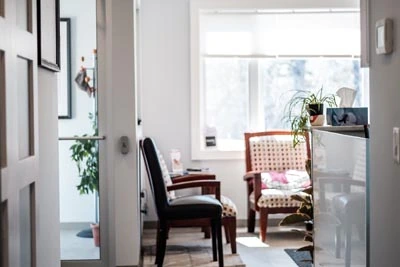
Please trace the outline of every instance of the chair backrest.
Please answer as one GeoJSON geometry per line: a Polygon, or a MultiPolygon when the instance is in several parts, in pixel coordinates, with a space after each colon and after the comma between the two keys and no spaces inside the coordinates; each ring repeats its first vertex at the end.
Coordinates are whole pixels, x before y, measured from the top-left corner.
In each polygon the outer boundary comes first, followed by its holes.
{"type": "Polygon", "coordinates": [[[157,212],[159,218],[162,218],[165,210],[169,206],[169,201],[166,186],[163,177],[163,173],[158,154],[158,150],[156,146],[154,141],[150,138],[146,137],[140,141],[140,148],[141,148],[145,165],[149,180],[149,183],[155,203],[157,212]]]}
{"type": "MultiPolygon", "coordinates": [[[[162,172],[164,182],[166,186],[172,185],[172,179],[170,174],[166,163],[163,156],[160,151],[156,148],[157,153],[160,165],[162,172]]],[[[173,199],[176,198],[175,191],[167,191],[167,196],[169,199],[173,199]]]]}
{"type": "Polygon", "coordinates": [[[245,143],[246,149],[245,153],[246,161],[246,172],[255,171],[274,171],[281,172],[287,170],[305,170],[305,161],[310,158],[309,138],[306,136],[306,143],[299,143],[294,149],[293,144],[293,139],[290,131],[265,131],[263,132],[259,132],[245,133],[245,143]]]}

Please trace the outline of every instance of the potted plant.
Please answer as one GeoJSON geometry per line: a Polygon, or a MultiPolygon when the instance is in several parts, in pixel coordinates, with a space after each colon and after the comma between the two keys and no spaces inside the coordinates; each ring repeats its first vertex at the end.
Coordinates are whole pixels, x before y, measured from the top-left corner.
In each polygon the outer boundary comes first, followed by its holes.
{"type": "Polygon", "coordinates": [[[330,107],[337,107],[336,99],[336,95],[332,94],[323,95],[323,86],[317,92],[313,92],[305,90],[300,90],[296,91],[286,106],[286,115],[293,133],[293,146],[295,147],[298,143],[303,142],[306,134],[308,133],[310,125],[323,125],[325,117],[323,114],[324,108],[324,104],[326,104],[330,107]]]}
{"type": "MultiPolygon", "coordinates": [[[[324,104],[326,104],[330,107],[337,107],[336,96],[332,94],[323,95],[323,86],[318,91],[314,92],[303,90],[296,91],[286,106],[286,110],[287,118],[290,124],[293,138],[293,147],[296,147],[299,143],[304,142],[306,137],[309,133],[310,125],[323,125],[325,118],[323,114],[324,108],[324,104]]],[[[314,218],[313,213],[312,186],[295,195],[291,196],[291,198],[302,203],[296,212],[285,217],[280,223],[281,226],[304,222],[306,227],[306,231],[301,231],[304,235],[304,240],[313,243],[313,238],[312,231],[314,218]]],[[[313,262],[313,256],[314,246],[312,244],[301,248],[297,251],[309,251],[313,262]]],[[[311,159],[307,158],[305,164],[305,168],[311,178],[311,159]]]]}
{"type": "MultiPolygon", "coordinates": [[[[302,222],[304,222],[306,229],[305,231],[301,230],[295,230],[304,234],[304,240],[308,241],[313,243],[313,236],[312,232],[313,228],[313,220],[314,218],[313,209],[312,186],[304,190],[298,194],[290,196],[291,198],[300,202],[301,204],[299,208],[297,209],[296,213],[290,214],[280,221],[279,225],[283,226],[290,225],[302,222]]],[[[311,256],[312,261],[313,257],[314,246],[315,245],[311,244],[298,249],[297,251],[308,251],[311,256]]]]}
{"type": "MultiPolygon", "coordinates": [[[[78,174],[81,180],[79,185],[76,186],[80,194],[89,194],[94,193],[98,194],[99,190],[99,181],[98,158],[98,144],[97,140],[89,139],[80,139],[75,141],[75,143],[70,147],[71,153],[72,151],[71,158],[76,164],[78,170],[78,174]]],[[[99,247],[99,226],[97,222],[91,225],[92,235],[93,236],[95,245],[99,247]]],[[[93,136],[97,136],[98,133],[96,120],[93,114],[89,112],[89,118],[92,122],[92,127],[94,132],[93,136]]],[[[88,134],[84,134],[83,137],[89,136],[88,134]]]]}

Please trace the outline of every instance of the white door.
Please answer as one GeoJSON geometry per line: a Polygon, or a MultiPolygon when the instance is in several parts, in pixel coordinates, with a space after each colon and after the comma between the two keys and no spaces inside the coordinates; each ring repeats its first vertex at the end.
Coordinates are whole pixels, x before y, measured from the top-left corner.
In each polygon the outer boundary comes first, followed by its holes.
{"type": "Polygon", "coordinates": [[[59,119],[60,197],[61,249],[61,267],[84,266],[137,266],[139,262],[140,241],[139,192],[137,169],[136,128],[136,112],[134,38],[134,16],[135,8],[133,0],[60,0],[60,13],[64,21],[70,21],[71,55],[70,61],[72,83],[71,116],[59,119]],[[76,162],[71,162],[71,147],[83,140],[94,142],[98,148],[98,173],[99,185],[98,196],[94,193],[79,195],[76,185],[82,180],[76,169],[76,162]],[[81,89],[74,80],[82,66],[87,69],[87,74],[90,78],[89,86],[94,87],[95,97],[81,89]],[[92,238],[77,237],[76,235],[84,236],[90,222],[96,222],[100,224],[100,247],[95,246],[92,238]],[[98,132],[92,131],[88,112],[97,114],[98,132]],[[120,141],[122,136],[126,136],[128,152],[122,154],[120,141]],[[98,57],[93,61],[91,54],[94,47],[98,57]],[[97,67],[94,72],[92,67],[97,67]],[[85,59],[82,63],[82,55],[85,59]]]}
{"type": "Polygon", "coordinates": [[[37,184],[39,176],[39,135],[38,122],[37,49],[36,20],[36,1],[22,0],[0,0],[0,82],[1,170],[1,231],[2,235],[1,244],[1,266],[28,266],[36,266],[37,252],[36,234],[37,212],[36,200],[37,196],[37,184]]]}

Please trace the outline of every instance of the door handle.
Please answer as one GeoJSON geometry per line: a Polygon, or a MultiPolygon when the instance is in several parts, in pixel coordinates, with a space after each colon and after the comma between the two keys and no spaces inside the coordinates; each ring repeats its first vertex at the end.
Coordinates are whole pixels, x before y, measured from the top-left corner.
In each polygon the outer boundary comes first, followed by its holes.
{"type": "Polygon", "coordinates": [[[58,140],[60,141],[64,141],[73,140],[71,141],[78,140],[104,140],[107,138],[104,136],[74,136],[72,137],[59,137],[58,140]]]}
{"type": "Polygon", "coordinates": [[[129,153],[129,138],[126,136],[121,136],[119,141],[119,145],[121,153],[121,154],[125,155],[129,153]]]}

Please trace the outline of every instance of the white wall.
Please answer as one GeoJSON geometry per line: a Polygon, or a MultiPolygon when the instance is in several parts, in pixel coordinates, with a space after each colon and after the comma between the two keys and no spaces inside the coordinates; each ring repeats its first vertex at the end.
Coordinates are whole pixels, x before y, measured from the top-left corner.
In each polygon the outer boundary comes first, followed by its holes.
{"type": "MultiPolygon", "coordinates": [[[[140,13],[141,21],[141,34],[140,38],[141,56],[141,79],[143,132],[145,136],[154,137],[157,144],[167,160],[169,160],[169,151],[173,148],[180,148],[184,167],[197,166],[210,167],[218,176],[222,183],[222,193],[235,201],[239,210],[239,218],[246,218],[245,193],[245,184],[242,179],[245,169],[244,160],[208,161],[202,161],[192,162],[190,158],[190,89],[189,30],[189,0],[181,0],[165,1],[161,0],[148,0],[142,1],[140,13]]],[[[147,189],[150,211],[144,220],[156,220],[151,192],[147,189]]]]}
{"type": "MultiPolygon", "coordinates": [[[[238,210],[238,219],[247,219],[246,190],[245,183],[242,178],[245,170],[244,152],[242,160],[192,161],[190,147],[190,39],[189,0],[173,0],[169,1],[159,0],[147,0],[142,2],[140,13],[141,21],[140,39],[141,55],[141,79],[143,131],[144,135],[154,138],[165,158],[169,161],[169,151],[173,148],[180,148],[184,167],[210,167],[222,184],[222,193],[230,198],[236,203],[238,210]]],[[[149,213],[145,220],[156,220],[152,200],[149,196],[149,213]]],[[[357,6],[357,1],[343,1],[340,3],[357,6]]],[[[310,0],[301,2],[307,6],[317,2],[310,0]]],[[[282,5],[282,1],[270,1],[271,5],[282,5]]],[[[286,5],[295,2],[299,5],[298,1],[287,1],[286,5]]],[[[317,1],[321,5],[330,3],[317,1]]],[[[245,1],[236,1],[242,5],[245,1]]],[[[210,0],[208,3],[218,2],[210,0]]],[[[149,195],[151,191],[147,190],[149,195]]]]}
{"type": "Polygon", "coordinates": [[[400,55],[399,51],[400,35],[400,2],[393,0],[371,0],[370,35],[371,58],[370,81],[371,132],[370,187],[371,222],[370,229],[371,246],[370,251],[371,266],[399,266],[398,251],[398,241],[400,237],[400,233],[397,229],[400,216],[398,209],[400,182],[400,165],[394,163],[392,159],[392,127],[400,127],[400,75],[400,55]],[[375,55],[375,22],[382,18],[394,18],[394,51],[392,55],[375,55]]]}
{"type": "MultiPolygon", "coordinates": [[[[96,47],[96,0],[60,0],[60,14],[61,18],[71,18],[71,85],[72,119],[59,119],[59,136],[70,136],[86,134],[93,135],[92,125],[88,117],[89,112],[93,113],[94,109],[93,107],[94,99],[89,97],[86,92],[79,89],[73,80],[80,69],[82,65],[87,66],[92,66],[92,52],[96,47]],[[85,57],[85,63],[81,62],[81,56],[85,57]]],[[[76,187],[80,182],[75,162],[71,160],[71,154],[69,147],[75,142],[71,141],[59,141],[59,148],[60,188],[60,222],[95,222],[95,194],[84,195],[80,195],[76,187]]],[[[92,77],[92,72],[88,69],[88,75],[92,77]]]]}

